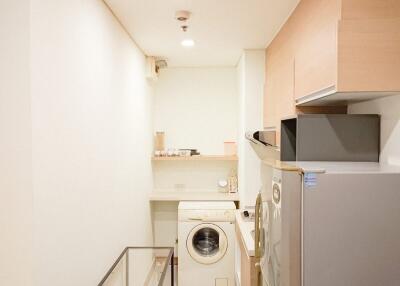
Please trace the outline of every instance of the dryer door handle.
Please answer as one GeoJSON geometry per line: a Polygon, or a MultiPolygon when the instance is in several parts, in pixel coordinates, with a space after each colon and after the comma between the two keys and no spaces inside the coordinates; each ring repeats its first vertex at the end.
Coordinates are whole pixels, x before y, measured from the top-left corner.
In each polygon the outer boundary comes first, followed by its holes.
{"type": "Polygon", "coordinates": [[[201,221],[204,220],[200,217],[189,217],[188,220],[195,221],[201,221]]]}

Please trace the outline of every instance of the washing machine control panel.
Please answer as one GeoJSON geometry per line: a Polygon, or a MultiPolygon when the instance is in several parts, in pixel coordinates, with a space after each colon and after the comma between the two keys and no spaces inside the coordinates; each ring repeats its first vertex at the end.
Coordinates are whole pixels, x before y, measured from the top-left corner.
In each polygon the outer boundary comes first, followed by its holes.
{"type": "Polygon", "coordinates": [[[179,218],[178,216],[179,221],[194,221],[215,222],[233,222],[235,221],[235,217],[234,210],[182,210],[180,211],[179,212],[179,218]]]}

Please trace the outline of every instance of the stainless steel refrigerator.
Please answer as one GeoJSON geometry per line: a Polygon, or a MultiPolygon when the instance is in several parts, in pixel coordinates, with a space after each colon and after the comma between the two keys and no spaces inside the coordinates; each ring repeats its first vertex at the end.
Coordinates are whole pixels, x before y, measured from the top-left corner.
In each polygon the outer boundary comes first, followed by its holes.
{"type": "Polygon", "coordinates": [[[308,162],[297,162],[277,165],[262,163],[263,186],[258,199],[256,230],[256,253],[259,257],[259,285],[282,286],[400,286],[400,168],[374,163],[308,162]]]}

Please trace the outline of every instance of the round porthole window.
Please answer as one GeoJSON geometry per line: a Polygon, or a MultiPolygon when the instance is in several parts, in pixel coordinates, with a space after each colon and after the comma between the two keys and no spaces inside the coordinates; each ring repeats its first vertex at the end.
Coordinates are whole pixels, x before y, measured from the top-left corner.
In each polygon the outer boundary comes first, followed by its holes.
{"type": "Polygon", "coordinates": [[[218,261],[225,255],[227,248],[227,238],[223,230],[216,225],[212,224],[201,224],[192,229],[192,230],[189,234],[187,240],[187,248],[189,253],[194,260],[200,263],[205,264],[212,264],[218,261]]]}
{"type": "Polygon", "coordinates": [[[211,256],[215,255],[218,251],[219,247],[219,234],[215,229],[207,227],[198,230],[194,235],[192,241],[193,247],[195,251],[201,255],[206,256],[211,256]]]}

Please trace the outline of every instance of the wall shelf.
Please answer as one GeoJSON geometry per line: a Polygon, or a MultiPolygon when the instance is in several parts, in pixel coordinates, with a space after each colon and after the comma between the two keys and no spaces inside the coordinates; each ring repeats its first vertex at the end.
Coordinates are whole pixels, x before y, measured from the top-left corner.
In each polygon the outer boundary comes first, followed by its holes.
{"type": "Polygon", "coordinates": [[[238,157],[235,155],[231,156],[219,155],[201,155],[197,156],[184,156],[164,157],[152,157],[152,161],[238,161],[238,157]]]}
{"type": "Polygon", "coordinates": [[[149,201],[239,201],[239,193],[231,193],[209,192],[197,192],[173,191],[169,192],[157,191],[153,191],[149,196],[149,201]]]}

